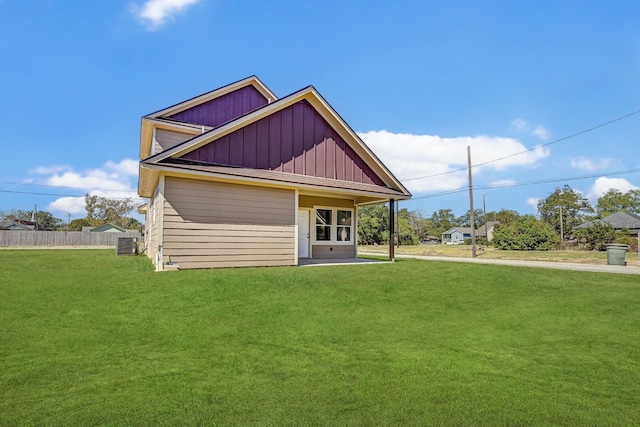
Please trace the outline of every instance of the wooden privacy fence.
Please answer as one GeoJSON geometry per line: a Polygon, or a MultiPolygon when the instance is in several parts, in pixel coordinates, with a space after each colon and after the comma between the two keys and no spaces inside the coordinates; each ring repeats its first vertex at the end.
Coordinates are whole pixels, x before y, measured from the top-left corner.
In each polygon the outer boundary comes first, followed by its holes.
{"type": "Polygon", "coordinates": [[[119,237],[136,237],[140,243],[140,232],[113,233],[111,232],[82,232],[72,231],[68,232],[60,231],[16,231],[0,230],[0,247],[47,247],[58,246],[63,247],[86,246],[104,246],[115,247],[119,237]]]}

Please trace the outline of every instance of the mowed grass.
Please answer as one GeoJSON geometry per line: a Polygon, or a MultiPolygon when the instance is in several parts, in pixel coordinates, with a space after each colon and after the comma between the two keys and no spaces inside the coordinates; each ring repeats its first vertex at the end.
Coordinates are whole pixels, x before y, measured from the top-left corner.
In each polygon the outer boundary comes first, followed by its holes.
{"type": "MultiPolygon", "coordinates": [[[[477,256],[481,258],[496,259],[504,259],[530,261],[538,261],[559,262],[603,265],[607,265],[607,251],[591,251],[576,249],[571,249],[544,251],[525,251],[503,250],[490,246],[478,245],[477,256]]],[[[422,244],[421,244],[419,245],[402,245],[394,250],[396,254],[418,255],[442,257],[453,257],[472,258],[472,249],[471,245],[422,244]]],[[[640,266],[640,261],[637,251],[628,250],[625,254],[625,260],[629,266],[640,266]]],[[[359,246],[359,252],[370,253],[388,253],[388,246],[359,246]]]]}
{"type": "Polygon", "coordinates": [[[637,276],[617,275],[400,259],[393,264],[324,267],[231,269],[155,273],[146,257],[116,257],[112,250],[60,251],[4,250],[0,264],[0,425],[435,425],[640,425],[640,282],[637,276]]]}

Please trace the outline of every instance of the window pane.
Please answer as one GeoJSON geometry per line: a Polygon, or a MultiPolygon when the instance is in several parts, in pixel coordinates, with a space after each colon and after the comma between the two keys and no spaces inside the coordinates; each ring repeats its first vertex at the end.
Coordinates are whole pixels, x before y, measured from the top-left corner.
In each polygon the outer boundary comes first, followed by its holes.
{"type": "Polygon", "coordinates": [[[337,224],[340,225],[348,225],[348,226],[352,225],[352,211],[338,210],[337,213],[337,224]]]}
{"type": "Polygon", "coordinates": [[[321,225],[331,225],[332,223],[331,219],[332,213],[332,211],[327,209],[317,209],[316,212],[316,224],[321,225]]]}
{"type": "Polygon", "coordinates": [[[316,226],[316,241],[329,241],[330,239],[330,233],[331,227],[329,226],[316,226]]]}
{"type": "Polygon", "coordinates": [[[340,241],[351,241],[351,227],[339,227],[341,226],[337,227],[337,240],[340,241]]]}

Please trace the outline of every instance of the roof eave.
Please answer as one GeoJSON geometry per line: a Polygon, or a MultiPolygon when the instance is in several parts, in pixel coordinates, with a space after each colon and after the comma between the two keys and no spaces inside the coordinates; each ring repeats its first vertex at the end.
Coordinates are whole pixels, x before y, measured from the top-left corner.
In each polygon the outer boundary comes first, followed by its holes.
{"type": "Polygon", "coordinates": [[[316,191],[323,191],[328,193],[343,194],[347,194],[357,197],[362,197],[365,203],[380,203],[385,202],[391,199],[398,200],[408,200],[411,196],[391,189],[387,192],[366,191],[354,189],[334,187],[326,187],[319,185],[283,181],[265,178],[249,177],[225,174],[218,172],[211,172],[202,170],[184,169],[172,165],[142,162],[140,169],[139,194],[142,197],[151,197],[158,180],[161,175],[173,176],[179,176],[189,178],[205,178],[212,181],[218,181],[283,188],[316,191]]]}

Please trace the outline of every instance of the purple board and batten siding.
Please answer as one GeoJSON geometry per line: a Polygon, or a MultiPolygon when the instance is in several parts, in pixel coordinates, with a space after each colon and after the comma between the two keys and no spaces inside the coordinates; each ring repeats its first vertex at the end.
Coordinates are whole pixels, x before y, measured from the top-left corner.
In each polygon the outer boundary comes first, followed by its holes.
{"type": "Polygon", "coordinates": [[[386,185],[345,141],[307,101],[302,101],[270,115],[182,156],[185,159],[215,164],[276,171],[382,186],[386,185]]]}
{"type": "Polygon", "coordinates": [[[269,102],[254,86],[249,85],[214,99],[172,115],[168,118],[185,122],[215,127],[255,110],[265,105],[269,102]]]}

